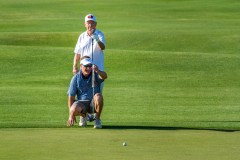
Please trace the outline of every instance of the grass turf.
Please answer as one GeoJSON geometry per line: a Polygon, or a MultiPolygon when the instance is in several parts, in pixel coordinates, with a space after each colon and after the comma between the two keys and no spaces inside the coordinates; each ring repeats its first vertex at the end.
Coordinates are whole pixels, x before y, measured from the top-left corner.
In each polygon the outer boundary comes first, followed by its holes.
{"type": "Polygon", "coordinates": [[[239,132],[219,132],[209,131],[187,130],[177,130],[173,131],[165,130],[130,130],[112,129],[95,130],[86,128],[84,129],[1,129],[0,133],[4,138],[0,144],[0,158],[7,160],[15,159],[24,160],[33,159],[37,160],[70,159],[119,159],[133,160],[140,159],[162,159],[166,160],[175,159],[183,160],[188,159],[193,159],[197,160],[208,159],[215,160],[238,159],[239,148],[239,144],[236,140],[240,138],[239,132]],[[126,141],[128,145],[125,147],[121,144],[126,141]]]}
{"type": "Polygon", "coordinates": [[[240,75],[239,51],[240,33],[238,16],[240,3],[236,0],[225,0],[199,1],[195,0],[177,1],[154,0],[146,1],[123,0],[116,2],[106,0],[100,1],[82,2],[75,0],[28,0],[18,1],[14,0],[6,1],[0,0],[0,96],[0,132],[1,138],[0,151],[1,159],[61,159],[76,158],[79,152],[85,157],[85,153],[92,153],[86,146],[83,151],[79,150],[79,142],[93,144],[103,152],[90,158],[95,159],[104,155],[104,159],[172,159],[236,159],[239,154],[238,147],[238,132],[225,132],[201,131],[198,129],[221,130],[240,130],[239,110],[240,98],[239,89],[240,85],[239,81],[240,75]],[[105,130],[91,130],[92,126],[82,129],[76,127],[69,129],[64,129],[68,117],[67,100],[66,93],[71,76],[73,53],[74,47],[79,34],[84,31],[83,22],[84,16],[89,13],[97,14],[98,26],[105,34],[107,41],[107,48],[105,52],[105,67],[109,77],[105,83],[104,91],[105,105],[102,117],[105,130]],[[122,141],[127,141],[130,145],[126,148],[122,147],[122,141]],[[20,129],[22,128],[40,128],[38,129],[20,129]],[[85,136],[76,139],[81,134],[85,136]],[[181,130],[190,128],[195,130],[181,130]],[[71,151],[66,149],[73,147],[71,151]]]}

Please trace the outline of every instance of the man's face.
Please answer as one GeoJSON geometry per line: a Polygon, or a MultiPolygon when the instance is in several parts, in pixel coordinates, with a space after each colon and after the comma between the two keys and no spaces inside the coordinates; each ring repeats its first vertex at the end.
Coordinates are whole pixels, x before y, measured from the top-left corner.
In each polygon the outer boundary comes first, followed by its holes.
{"type": "Polygon", "coordinates": [[[90,20],[86,22],[85,21],[85,26],[88,31],[91,31],[93,28],[95,31],[97,23],[91,20],[90,20]]]}
{"type": "Polygon", "coordinates": [[[82,74],[85,76],[89,76],[92,70],[92,64],[88,64],[86,65],[81,65],[82,74]]]}

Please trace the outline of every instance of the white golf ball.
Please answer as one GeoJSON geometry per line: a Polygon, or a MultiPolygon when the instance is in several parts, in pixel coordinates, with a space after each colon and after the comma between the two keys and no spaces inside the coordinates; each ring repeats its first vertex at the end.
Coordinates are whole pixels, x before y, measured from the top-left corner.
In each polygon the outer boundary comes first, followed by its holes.
{"type": "Polygon", "coordinates": [[[127,143],[125,142],[123,142],[123,146],[127,146],[127,143]]]}

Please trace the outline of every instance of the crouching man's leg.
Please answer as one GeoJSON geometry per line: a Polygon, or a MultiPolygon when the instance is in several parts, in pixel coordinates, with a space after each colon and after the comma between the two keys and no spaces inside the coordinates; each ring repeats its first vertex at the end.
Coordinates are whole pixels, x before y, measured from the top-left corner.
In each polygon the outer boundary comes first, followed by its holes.
{"type": "Polygon", "coordinates": [[[94,128],[102,128],[102,126],[100,118],[103,107],[103,98],[102,94],[98,93],[96,95],[95,93],[94,100],[94,105],[96,113],[96,120],[94,122],[94,128]]]}
{"type": "Polygon", "coordinates": [[[71,106],[69,110],[69,118],[67,122],[67,126],[73,126],[74,124],[75,121],[76,123],[76,116],[80,116],[85,117],[86,115],[86,108],[84,104],[78,101],[74,102],[71,106]]]}

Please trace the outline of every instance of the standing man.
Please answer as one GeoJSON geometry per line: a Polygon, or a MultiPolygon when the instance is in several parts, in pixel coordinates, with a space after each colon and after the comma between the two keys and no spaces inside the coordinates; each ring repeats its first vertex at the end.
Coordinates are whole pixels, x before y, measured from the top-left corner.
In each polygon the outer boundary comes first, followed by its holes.
{"type": "Polygon", "coordinates": [[[74,51],[75,54],[73,64],[73,74],[76,74],[79,70],[78,65],[82,56],[88,56],[93,60],[93,64],[97,65],[100,70],[103,71],[104,71],[104,55],[103,51],[105,48],[105,39],[104,34],[100,31],[96,29],[97,24],[96,17],[92,14],[88,14],[87,16],[86,14],[84,25],[86,29],[86,31],[82,33],[79,37],[75,48],[74,51]]]}
{"type": "Polygon", "coordinates": [[[80,119],[79,126],[87,126],[87,116],[86,118],[87,113],[92,113],[93,109],[96,114],[96,118],[94,121],[94,128],[102,128],[102,126],[100,118],[103,107],[103,97],[101,93],[100,92],[100,86],[103,81],[107,78],[107,76],[106,72],[99,70],[98,66],[92,64],[92,62],[90,58],[86,58],[82,60],[81,59],[80,67],[80,71],[76,74],[73,77],[70,84],[68,92],[68,96],[69,118],[66,125],[70,126],[73,126],[76,121],[76,116],[80,116],[80,119]],[[92,76],[94,75],[94,97],[93,95],[92,80],[92,76]],[[75,100],[75,96],[77,96],[77,101],[75,100]],[[94,73],[93,75],[92,73],[93,71],[94,73]]]}

